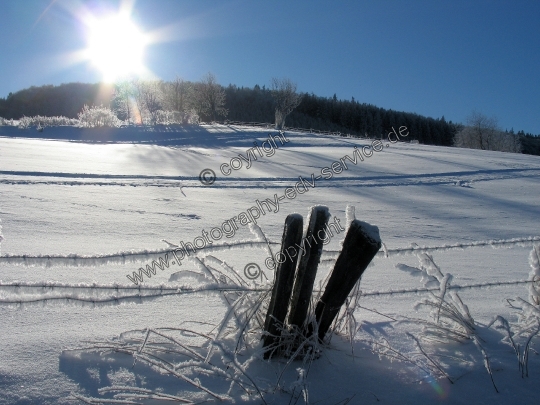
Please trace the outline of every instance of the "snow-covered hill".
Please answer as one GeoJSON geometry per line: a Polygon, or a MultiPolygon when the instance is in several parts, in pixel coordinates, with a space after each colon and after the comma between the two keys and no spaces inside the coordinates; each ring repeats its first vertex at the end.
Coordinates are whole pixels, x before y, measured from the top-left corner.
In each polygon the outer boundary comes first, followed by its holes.
{"type": "MultiPolygon", "coordinates": [[[[157,143],[91,143],[0,136],[0,216],[2,237],[0,263],[0,320],[2,327],[0,374],[0,404],[78,403],[75,397],[111,398],[120,392],[146,396],[150,391],[200,401],[218,395],[228,401],[277,404],[298,403],[324,404],[411,403],[537,403],[540,360],[537,351],[524,349],[540,318],[537,307],[530,305],[540,274],[533,247],[540,243],[540,159],[536,156],[386,142],[380,151],[334,171],[330,180],[320,171],[372,144],[372,140],[285,132],[286,142],[266,143],[274,130],[215,125],[172,130],[157,143]],[[313,205],[325,205],[345,225],[347,206],[354,206],[357,218],[377,226],[385,246],[363,276],[360,295],[347,336],[345,327],[312,363],[261,360],[255,328],[236,357],[230,355],[238,332],[233,319],[217,334],[233,297],[220,290],[224,279],[198,276],[206,271],[240,275],[242,306],[249,309],[271,285],[274,273],[264,265],[268,255],[278,251],[286,215],[297,212],[305,216],[313,205]],[[142,291],[126,277],[171,250],[170,245],[189,242],[258,205],[263,200],[278,201],[273,210],[267,209],[255,221],[271,244],[262,241],[257,228],[240,225],[229,239],[226,235],[188,259],[145,278],[142,291]],[[184,365],[163,376],[165,362],[150,368],[148,358],[166,348],[171,364],[184,365]],[[195,351],[188,366],[170,352],[180,343],[195,351]],[[206,168],[217,173],[215,184],[203,185],[198,176],[206,168]],[[252,280],[243,271],[250,262],[258,264],[263,274],[252,280]],[[528,353],[528,378],[517,365],[523,353],[528,353]],[[184,328],[213,338],[207,338],[165,328],[184,328]],[[197,357],[207,352],[214,343],[208,364],[197,357]],[[291,199],[285,190],[303,182],[291,199]],[[105,353],[106,349],[122,347],[128,352],[105,353]],[[194,386],[183,377],[209,389],[212,394],[194,386]],[[176,340],[166,343],[160,332],[176,340]],[[444,313],[454,320],[443,325],[444,313]]],[[[318,288],[334,264],[344,233],[334,236],[324,249],[316,283],[318,288]]],[[[529,347],[538,350],[538,334],[529,347]]],[[[118,397],[128,404],[137,397],[118,397]]]]}

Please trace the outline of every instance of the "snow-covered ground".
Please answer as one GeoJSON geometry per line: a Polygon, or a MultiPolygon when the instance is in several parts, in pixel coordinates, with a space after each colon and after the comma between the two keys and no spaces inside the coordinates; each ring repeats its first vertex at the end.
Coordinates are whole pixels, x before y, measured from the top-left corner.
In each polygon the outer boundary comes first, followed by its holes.
{"type": "MultiPolygon", "coordinates": [[[[106,288],[115,285],[137,287],[126,277],[164,254],[171,244],[187,243],[269,198],[273,202],[302,179],[311,181],[334,162],[373,142],[369,140],[285,132],[288,141],[274,150],[273,157],[256,155],[258,159],[224,177],[219,167],[267,139],[272,130],[221,126],[202,126],[191,132],[170,132],[160,145],[120,143],[102,144],[7,137],[0,126],[0,217],[3,237],[0,260],[0,359],[0,404],[32,404],[83,403],[73,397],[112,398],[114,393],[97,390],[108,387],[138,387],[198,401],[214,397],[172,375],[166,375],[125,353],[107,353],[102,343],[123,345],[146,334],[127,331],[167,328],[184,328],[211,335],[227,314],[224,296],[212,282],[193,275],[203,266],[237,271],[249,288],[270,289],[274,273],[265,266],[269,248],[246,226],[240,226],[233,237],[213,242],[227,247],[202,250],[192,257],[143,279],[151,298],[134,297],[136,290],[106,288]],[[257,263],[265,274],[251,281],[243,272],[248,263],[257,263]],[[199,173],[209,167],[218,177],[213,185],[200,184],[199,173]],[[186,284],[197,292],[166,289],[186,284]]],[[[377,226],[385,246],[365,272],[360,285],[362,292],[354,313],[358,328],[351,343],[345,334],[334,335],[319,358],[310,363],[261,360],[257,347],[244,347],[232,365],[225,348],[215,347],[216,368],[235,370],[245,389],[211,373],[207,376],[198,368],[179,370],[230,401],[274,404],[303,403],[306,392],[311,404],[519,403],[536,404],[540,395],[538,334],[525,352],[524,347],[540,316],[527,306],[534,283],[526,283],[532,276],[530,253],[540,242],[540,159],[536,156],[399,143],[384,148],[329,179],[320,178],[303,193],[279,200],[279,207],[256,220],[277,253],[286,215],[296,212],[306,217],[311,206],[324,204],[345,225],[347,206],[355,206],[356,218],[377,226]],[[524,377],[501,320],[489,325],[498,315],[506,318],[520,353],[528,353],[528,377],[524,377]],[[447,303],[457,322],[447,331],[436,317],[447,303]],[[450,273],[452,289],[440,288],[432,293],[416,289],[439,288],[450,273]],[[432,317],[428,308],[415,306],[421,300],[437,303],[432,317]],[[458,330],[465,334],[461,341],[450,341],[458,330]],[[432,276],[419,278],[423,269],[432,276]]],[[[344,232],[325,245],[315,287],[332,269],[344,232]]],[[[192,335],[177,336],[197,352],[206,348],[192,335]]],[[[158,341],[138,354],[160,346],[158,341]]],[[[215,344],[230,344],[225,336],[215,344]]]]}

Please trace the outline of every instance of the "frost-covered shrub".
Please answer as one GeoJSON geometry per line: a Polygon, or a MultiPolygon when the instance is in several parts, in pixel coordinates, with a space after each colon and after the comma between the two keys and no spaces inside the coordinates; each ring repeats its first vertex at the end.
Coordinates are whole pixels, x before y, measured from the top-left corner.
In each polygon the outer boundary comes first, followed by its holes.
{"type": "Polygon", "coordinates": [[[192,109],[184,113],[184,123],[198,125],[200,121],[199,115],[197,114],[196,110],[192,109]]]}
{"type": "Polygon", "coordinates": [[[79,120],[75,119],[71,119],[64,116],[58,116],[46,117],[38,116],[34,118],[39,120],[38,124],[43,127],[66,126],[79,126],[79,120]]]}
{"type": "Polygon", "coordinates": [[[90,107],[85,105],[82,110],[78,115],[79,122],[81,127],[91,128],[100,127],[119,127],[122,123],[122,121],[118,119],[114,112],[110,108],[102,106],[94,106],[90,107]]]}
{"type": "Polygon", "coordinates": [[[502,131],[498,125],[496,117],[488,117],[474,110],[467,119],[467,125],[454,136],[454,146],[475,149],[509,152],[521,153],[522,148],[519,135],[502,131]]]}
{"type": "Polygon", "coordinates": [[[21,129],[26,129],[30,127],[32,122],[32,121],[31,117],[29,117],[23,116],[19,121],[18,128],[21,129]]]}
{"type": "Polygon", "coordinates": [[[466,127],[454,136],[454,146],[459,147],[475,149],[489,150],[507,152],[521,153],[522,146],[518,135],[505,132],[498,130],[479,132],[477,128],[470,127],[466,127]]]}
{"type": "Polygon", "coordinates": [[[199,118],[195,110],[185,111],[187,112],[170,111],[166,111],[160,110],[155,113],[155,123],[163,125],[182,124],[199,124],[199,118]]]}
{"type": "Polygon", "coordinates": [[[74,126],[79,125],[79,120],[75,119],[71,119],[64,116],[54,116],[50,117],[42,116],[36,116],[32,118],[33,122],[32,124],[36,126],[46,127],[67,126],[74,126]]]}
{"type": "Polygon", "coordinates": [[[37,115],[32,117],[24,117],[19,120],[18,128],[22,129],[26,129],[32,127],[43,128],[47,127],[66,126],[79,126],[79,120],[75,119],[71,119],[64,116],[56,116],[50,117],[37,115]]]}
{"type": "Polygon", "coordinates": [[[13,121],[15,120],[11,119],[8,119],[1,117],[0,118],[0,126],[16,126],[17,124],[18,123],[13,121]]]}
{"type": "Polygon", "coordinates": [[[157,124],[166,125],[173,124],[177,123],[177,116],[175,116],[175,112],[171,111],[167,111],[159,110],[154,113],[155,119],[155,123],[157,124]]]}

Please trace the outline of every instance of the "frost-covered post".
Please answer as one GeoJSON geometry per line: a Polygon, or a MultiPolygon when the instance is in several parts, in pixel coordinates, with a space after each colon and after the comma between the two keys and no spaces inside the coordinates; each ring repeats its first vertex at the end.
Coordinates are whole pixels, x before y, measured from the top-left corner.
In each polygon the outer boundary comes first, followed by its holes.
{"type": "Polygon", "coordinates": [[[283,328],[289,305],[293,285],[298,253],[296,246],[300,245],[303,229],[303,219],[301,215],[297,214],[291,214],[286,217],[281,246],[281,250],[278,256],[278,262],[271,299],[267,313],[265,323],[263,339],[263,347],[270,349],[263,354],[265,358],[271,357],[275,350],[274,346],[279,340],[280,332],[279,327],[283,328]]]}
{"type": "Polygon", "coordinates": [[[304,326],[311,301],[312,292],[317,270],[326,236],[326,226],[330,215],[327,206],[314,206],[311,210],[308,220],[308,225],[305,236],[300,245],[302,251],[302,255],[299,259],[298,266],[295,279],[290,311],[288,321],[290,325],[294,325],[300,328],[304,326]]]}
{"type": "Polygon", "coordinates": [[[360,278],[367,267],[381,247],[381,241],[378,228],[367,223],[357,220],[353,220],[349,225],[347,234],[344,241],[342,250],[339,255],[323,295],[319,300],[316,306],[315,313],[318,330],[319,339],[322,341],[335,318],[354,286],[360,278]]]}

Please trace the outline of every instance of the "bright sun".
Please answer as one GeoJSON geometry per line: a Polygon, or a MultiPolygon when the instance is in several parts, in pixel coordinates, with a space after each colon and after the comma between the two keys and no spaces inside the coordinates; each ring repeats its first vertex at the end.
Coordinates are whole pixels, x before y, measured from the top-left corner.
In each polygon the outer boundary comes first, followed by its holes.
{"type": "Polygon", "coordinates": [[[132,75],[138,75],[142,73],[144,69],[144,51],[148,41],[145,36],[127,16],[117,15],[112,15],[92,21],[89,25],[88,44],[86,52],[88,58],[102,73],[104,81],[114,82],[121,77],[132,75]]]}

